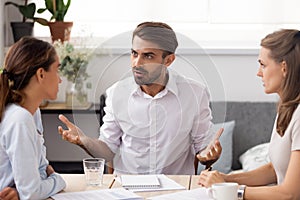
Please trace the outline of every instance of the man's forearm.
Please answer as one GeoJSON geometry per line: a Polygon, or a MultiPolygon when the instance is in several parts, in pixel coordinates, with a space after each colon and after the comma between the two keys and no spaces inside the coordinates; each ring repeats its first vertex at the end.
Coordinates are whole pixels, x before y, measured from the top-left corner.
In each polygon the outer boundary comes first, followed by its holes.
{"type": "Polygon", "coordinates": [[[85,137],[82,141],[83,145],[78,145],[82,148],[90,155],[94,157],[99,157],[103,158],[107,161],[111,161],[113,158],[115,154],[113,153],[107,145],[107,144],[102,141],[95,138],[85,137]]]}

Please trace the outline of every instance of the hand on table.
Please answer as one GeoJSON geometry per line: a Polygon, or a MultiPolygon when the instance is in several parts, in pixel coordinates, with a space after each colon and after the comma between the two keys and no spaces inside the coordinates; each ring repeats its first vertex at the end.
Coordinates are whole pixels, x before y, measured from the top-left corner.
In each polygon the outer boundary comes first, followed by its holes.
{"type": "Polygon", "coordinates": [[[200,173],[199,181],[198,179],[198,184],[206,187],[211,187],[212,184],[217,183],[225,182],[223,175],[225,175],[221,173],[215,170],[216,171],[212,171],[204,170],[200,173]]]}

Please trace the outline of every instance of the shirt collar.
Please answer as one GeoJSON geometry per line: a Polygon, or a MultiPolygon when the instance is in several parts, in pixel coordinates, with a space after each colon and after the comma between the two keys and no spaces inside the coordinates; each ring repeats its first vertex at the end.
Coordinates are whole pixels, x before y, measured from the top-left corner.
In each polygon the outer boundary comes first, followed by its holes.
{"type": "MultiPolygon", "coordinates": [[[[178,90],[176,82],[176,72],[172,70],[168,69],[167,69],[169,77],[168,81],[164,90],[159,93],[160,95],[158,96],[164,96],[167,92],[168,91],[172,92],[175,96],[178,96],[178,90]]],[[[134,94],[141,96],[145,96],[146,95],[141,89],[139,85],[135,83],[135,88],[134,86],[131,95],[135,95],[134,94]]]]}
{"type": "Polygon", "coordinates": [[[176,72],[173,70],[172,69],[168,69],[169,78],[168,82],[166,86],[166,89],[173,93],[174,93],[175,96],[178,96],[178,88],[176,82],[176,72]]]}

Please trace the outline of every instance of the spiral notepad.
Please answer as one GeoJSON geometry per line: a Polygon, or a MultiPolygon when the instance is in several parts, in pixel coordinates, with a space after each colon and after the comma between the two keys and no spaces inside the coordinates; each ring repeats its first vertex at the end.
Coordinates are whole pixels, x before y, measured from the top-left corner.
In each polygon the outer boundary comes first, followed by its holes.
{"type": "Polygon", "coordinates": [[[121,182],[123,187],[127,189],[131,189],[148,188],[160,188],[160,183],[158,178],[157,175],[121,175],[121,182]]]}

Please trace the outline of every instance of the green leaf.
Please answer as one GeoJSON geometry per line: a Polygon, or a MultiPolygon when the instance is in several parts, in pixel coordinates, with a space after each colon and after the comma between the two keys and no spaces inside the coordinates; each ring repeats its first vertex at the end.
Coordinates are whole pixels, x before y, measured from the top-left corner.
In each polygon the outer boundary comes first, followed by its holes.
{"type": "Polygon", "coordinates": [[[25,17],[29,19],[33,19],[34,18],[35,10],[36,12],[36,7],[35,3],[31,3],[26,6],[19,6],[19,10],[22,14],[25,17]]]}
{"type": "Polygon", "coordinates": [[[48,9],[46,8],[41,8],[37,10],[37,13],[41,14],[42,13],[48,9]]]}
{"type": "Polygon", "coordinates": [[[44,0],[45,2],[45,8],[41,8],[36,11],[40,14],[48,10],[52,15],[50,19],[51,20],[55,19],[55,21],[64,21],[64,18],[66,14],[71,3],[71,0],[68,0],[66,5],[65,3],[64,5],[64,0],[55,0],[56,2],[56,11],[54,11],[53,2],[53,0],[44,0]]]}
{"type": "Polygon", "coordinates": [[[41,25],[48,26],[48,21],[42,18],[34,18],[34,22],[35,21],[41,24],[41,25]]]}

